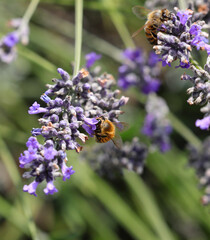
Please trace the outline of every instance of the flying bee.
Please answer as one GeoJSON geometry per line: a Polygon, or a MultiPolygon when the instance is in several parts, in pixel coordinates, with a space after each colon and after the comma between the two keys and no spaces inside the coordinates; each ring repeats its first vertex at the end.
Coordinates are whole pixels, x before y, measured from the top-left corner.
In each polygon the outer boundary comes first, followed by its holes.
{"type": "Polygon", "coordinates": [[[144,29],[146,36],[148,40],[152,45],[156,45],[157,43],[157,31],[161,26],[164,22],[171,19],[171,12],[167,9],[165,8],[160,10],[156,10],[152,11],[143,7],[139,6],[134,6],[132,9],[133,12],[137,17],[142,19],[143,16],[147,15],[147,20],[144,26],[143,26],[132,35],[132,37],[134,37],[143,29],[144,29]]]}
{"type": "Polygon", "coordinates": [[[105,143],[111,140],[112,140],[115,145],[117,148],[121,148],[123,144],[122,139],[118,133],[117,130],[122,131],[128,128],[128,124],[123,122],[112,122],[102,116],[101,117],[97,117],[98,123],[97,122],[95,133],[94,133],[96,141],[100,143],[105,143]]]}

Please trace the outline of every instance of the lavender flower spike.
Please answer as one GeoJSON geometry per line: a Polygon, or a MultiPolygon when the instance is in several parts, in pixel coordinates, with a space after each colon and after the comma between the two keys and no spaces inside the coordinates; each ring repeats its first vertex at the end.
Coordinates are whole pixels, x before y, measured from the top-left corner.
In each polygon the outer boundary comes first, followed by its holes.
{"type": "MultiPolygon", "coordinates": [[[[36,196],[36,188],[41,182],[46,181],[47,185],[44,190],[45,194],[55,194],[58,190],[54,187],[54,182],[57,177],[62,177],[64,182],[75,173],[72,166],[67,166],[68,161],[66,151],[69,150],[74,150],[78,153],[84,148],[80,145],[79,138],[84,144],[89,137],[80,130],[84,130],[92,137],[97,123],[96,117],[101,115],[108,117],[112,121],[118,122],[118,116],[123,113],[120,108],[127,103],[128,98],[122,97],[118,99],[119,90],[112,91],[111,88],[115,81],[112,76],[108,74],[104,74],[99,77],[91,76],[88,71],[84,69],[80,70],[76,76],[72,78],[67,72],[58,67],[58,72],[60,75],[60,79],[53,79],[53,85],[47,84],[48,90],[40,97],[46,107],[42,107],[36,102],[29,108],[29,114],[43,114],[39,121],[41,127],[32,129],[32,137],[30,137],[26,145],[29,148],[22,153],[19,159],[21,168],[30,169],[22,175],[26,178],[35,178],[30,185],[25,185],[23,190],[28,192],[36,196]],[[40,135],[45,140],[43,145],[38,142],[36,136],[40,135]]],[[[91,72],[94,74],[94,70],[91,72]]]]}
{"type": "Polygon", "coordinates": [[[158,65],[158,58],[156,54],[152,52],[150,54],[147,59],[141,49],[126,49],[123,54],[125,59],[125,63],[119,67],[119,71],[118,69],[119,75],[118,84],[121,88],[125,90],[132,86],[137,86],[141,92],[145,93],[143,94],[148,94],[152,92],[157,92],[160,86],[160,82],[158,78],[158,77],[160,73],[160,69],[158,65]]]}
{"type": "Polygon", "coordinates": [[[169,137],[172,131],[172,128],[170,122],[167,118],[168,110],[169,112],[166,102],[160,97],[155,96],[157,95],[149,95],[148,100],[146,104],[146,109],[147,113],[142,130],[142,133],[149,137],[154,147],[158,147],[163,153],[171,149],[170,143],[170,139],[169,137]]]}
{"type": "Polygon", "coordinates": [[[163,65],[167,64],[169,65],[177,59],[179,59],[180,63],[179,66],[183,68],[189,68],[190,64],[191,54],[192,48],[196,47],[198,51],[199,50],[206,50],[208,53],[209,45],[207,44],[208,40],[208,34],[202,31],[205,21],[195,20],[193,11],[189,9],[180,11],[178,8],[175,8],[177,14],[171,13],[171,20],[165,21],[162,25],[157,35],[158,41],[158,45],[153,47],[157,55],[158,54],[162,54],[161,58],[162,58],[163,65]]]}
{"type": "Polygon", "coordinates": [[[190,96],[188,100],[189,105],[195,104],[200,105],[202,106],[201,110],[204,114],[204,118],[202,119],[198,119],[196,122],[196,126],[201,128],[202,130],[206,130],[210,129],[210,56],[209,54],[206,64],[204,65],[204,69],[200,68],[199,69],[193,65],[189,68],[191,68],[194,74],[193,76],[187,75],[186,74],[182,75],[181,79],[184,80],[189,80],[193,83],[193,87],[191,87],[187,89],[187,93],[191,95],[190,96]]]}
{"type": "Polygon", "coordinates": [[[96,172],[102,176],[107,177],[111,179],[123,174],[123,169],[127,169],[131,171],[134,171],[139,174],[142,174],[144,168],[145,160],[147,156],[148,151],[145,145],[140,142],[138,138],[133,138],[131,143],[128,142],[124,143],[121,149],[117,149],[113,144],[109,143],[101,145],[97,145],[90,151],[84,151],[81,156],[81,159],[89,162],[92,167],[96,172]]]}

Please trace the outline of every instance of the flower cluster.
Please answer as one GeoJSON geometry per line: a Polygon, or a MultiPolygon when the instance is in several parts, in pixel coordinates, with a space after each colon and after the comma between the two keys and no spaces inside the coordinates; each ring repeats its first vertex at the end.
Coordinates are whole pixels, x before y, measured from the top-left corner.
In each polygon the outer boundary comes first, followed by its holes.
{"type": "Polygon", "coordinates": [[[21,43],[26,45],[28,43],[29,29],[28,25],[23,23],[22,19],[18,19],[20,18],[16,19],[12,19],[9,23],[9,27],[10,25],[13,29],[14,27],[14,31],[9,33],[0,40],[0,61],[7,63],[11,63],[16,57],[16,47],[17,43],[21,42],[21,43]]]}
{"type": "Polygon", "coordinates": [[[210,45],[207,44],[208,40],[208,34],[202,31],[202,27],[204,26],[205,22],[200,20],[196,21],[193,20],[193,16],[194,12],[190,9],[184,10],[178,10],[178,8],[175,8],[177,14],[171,13],[171,20],[165,21],[162,25],[157,35],[158,41],[158,45],[154,46],[156,54],[163,54],[161,55],[163,65],[169,64],[177,59],[181,60],[179,66],[183,68],[190,68],[190,63],[192,47],[196,47],[198,51],[199,50],[206,50],[209,55],[210,53],[210,45]]]}
{"type": "Polygon", "coordinates": [[[191,68],[195,76],[191,76],[186,74],[182,75],[181,79],[184,80],[190,80],[193,84],[194,86],[189,88],[187,91],[188,94],[190,94],[190,99],[189,97],[188,102],[190,105],[195,104],[199,104],[204,106],[200,110],[205,113],[204,118],[202,119],[198,119],[196,122],[196,126],[206,130],[210,129],[210,56],[209,57],[208,55],[207,62],[204,67],[204,69],[198,68],[192,65],[190,68],[191,68]]]}
{"type": "Polygon", "coordinates": [[[169,150],[170,148],[170,137],[169,137],[172,131],[172,128],[170,122],[167,118],[167,113],[168,115],[169,110],[166,103],[161,97],[157,97],[156,95],[150,94],[147,101],[146,106],[147,115],[146,115],[143,128],[142,129],[142,133],[149,137],[153,145],[154,146],[159,148],[161,152],[165,152],[169,150]]]}
{"type": "Polygon", "coordinates": [[[47,84],[48,90],[41,96],[41,100],[45,102],[47,106],[42,108],[36,101],[29,109],[29,114],[44,114],[39,120],[41,127],[32,129],[32,134],[27,143],[28,150],[24,151],[19,158],[21,168],[32,169],[22,175],[27,178],[35,177],[35,180],[30,184],[24,186],[23,190],[28,192],[36,196],[36,188],[42,181],[46,180],[48,186],[43,190],[47,194],[52,194],[57,191],[53,183],[56,177],[63,177],[63,180],[69,179],[74,172],[71,167],[66,166],[67,161],[66,150],[75,150],[79,153],[83,147],[78,143],[79,138],[83,143],[88,139],[87,135],[81,132],[83,128],[90,136],[94,136],[94,131],[98,122],[95,117],[103,115],[113,121],[118,121],[118,116],[123,113],[119,108],[127,103],[128,98],[122,97],[118,99],[119,90],[112,91],[111,88],[114,84],[114,78],[108,74],[103,74],[99,77],[93,76],[85,69],[80,70],[78,74],[72,78],[67,72],[60,68],[57,69],[61,77],[60,79],[53,79],[54,85],[47,84]],[[37,138],[40,134],[44,139],[44,145],[38,143],[37,138]]]}
{"type": "Polygon", "coordinates": [[[157,92],[160,86],[160,82],[158,78],[158,77],[160,73],[160,68],[158,64],[158,58],[156,54],[152,52],[150,54],[147,59],[146,57],[143,53],[141,49],[126,49],[123,54],[125,59],[125,63],[119,67],[119,75],[118,84],[121,88],[125,90],[131,86],[135,86],[139,88],[141,92],[145,93],[143,94],[148,94],[152,92],[157,92]]]}
{"type": "Polygon", "coordinates": [[[195,146],[190,146],[188,147],[190,152],[189,159],[189,164],[195,169],[199,179],[200,186],[204,188],[205,188],[205,194],[202,198],[202,202],[205,206],[206,205],[210,203],[210,161],[209,163],[210,156],[210,137],[207,137],[203,143],[202,148],[199,150],[194,147],[195,146]]]}
{"type": "Polygon", "coordinates": [[[81,155],[81,159],[89,162],[92,168],[100,175],[112,179],[123,174],[123,168],[136,172],[140,175],[143,171],[145,160],[147,156],[148,151],[146,146],[140,142],[138,138],[134,137],[131,143],[126,141],[120,150],[116,148],[113,143],[109,142],[105,144],[97,145],[91,149],[91,151],[86,152],[84,151],[81,155]]]}

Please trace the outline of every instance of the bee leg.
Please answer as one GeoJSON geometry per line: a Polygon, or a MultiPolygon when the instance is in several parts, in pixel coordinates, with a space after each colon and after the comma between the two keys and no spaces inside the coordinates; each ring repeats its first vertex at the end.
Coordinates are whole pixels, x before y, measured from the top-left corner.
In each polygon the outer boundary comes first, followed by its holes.
{"type": "Polygon", "coordinates": [[[97,136],[103,137],[107,137],[107,135],[101,133],[97,133],[97,136]]]}

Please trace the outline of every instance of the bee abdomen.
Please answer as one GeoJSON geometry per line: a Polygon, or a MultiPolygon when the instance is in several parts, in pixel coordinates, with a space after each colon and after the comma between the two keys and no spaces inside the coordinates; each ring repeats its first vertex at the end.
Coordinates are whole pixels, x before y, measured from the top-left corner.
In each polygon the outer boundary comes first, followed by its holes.
{"type": "Polygon", "coordinates": [[[154,30],[151,30],[151,28],[146,28],[145,30],[146,36],[149,42],[153,45],[157,44],[157,31],[155,27],[154,30]]]}

